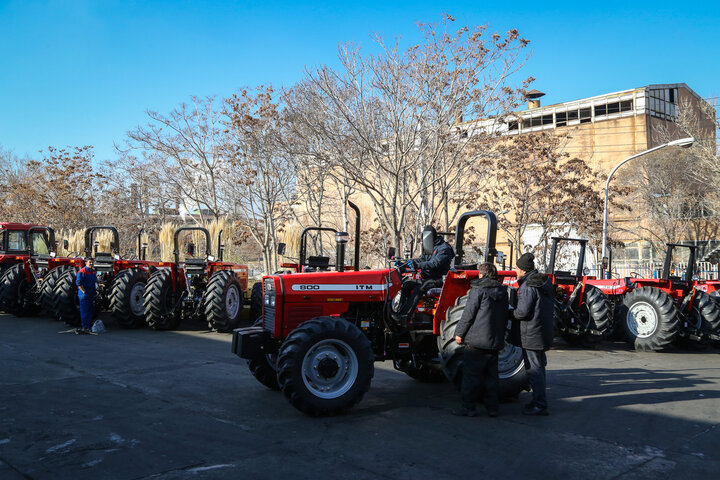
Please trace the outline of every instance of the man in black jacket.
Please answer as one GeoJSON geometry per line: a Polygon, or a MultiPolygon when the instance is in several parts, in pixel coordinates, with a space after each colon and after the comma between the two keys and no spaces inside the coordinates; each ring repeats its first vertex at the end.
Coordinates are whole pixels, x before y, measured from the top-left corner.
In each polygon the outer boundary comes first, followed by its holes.
{"type": "Polygon", "coordinates": [[[546,395],[546,370],[547,360],[545,352],[551,348],[553,340],[554,288],[550,280],[535,269],[533,253],[525,253],[518,259],[516,269],[519,287],[517,293],[517,305],[513,313],[514,319],[511,329],[510,342],[523,348],[524,363],[532,390],[532,402],[526,405],[522,413],[528,415],[548,415],[548,405],[546,395]]]}
{"type": "Polygon", "coordinates": [[[472,287],[468,293],[468,299],[462,316],[456,327],[456,342],[461,345],[465,345],[463,360],[461,393],[462,407],[451,412],[455,415],[468,416],[476,416],[476,404],[479,400],[480,394],[484,387],[484,404],[490,417],[497,417],[499,408],[498,352],[504,348],[509,309],[507,289],[497,279],[497,270],[492,263],[484,263],[479,266],[479,278],[471,283],[472,287]]]}
{"type": "Polygon", "coordinates": [[[395,315],[397,319],[406,320],[411,314],[421,295],[430,289],[442,286],[443,278],[449,271],[454,257],[454,252],[452,248],[436,231],[434,227],[427,225],[423,230],[421,235],[422,253],[421,257],[412,260],[412,267],[420,271],[420,282],[412,280],[405,280],[402,287],[401,300],[401,307],[395,315]]]}

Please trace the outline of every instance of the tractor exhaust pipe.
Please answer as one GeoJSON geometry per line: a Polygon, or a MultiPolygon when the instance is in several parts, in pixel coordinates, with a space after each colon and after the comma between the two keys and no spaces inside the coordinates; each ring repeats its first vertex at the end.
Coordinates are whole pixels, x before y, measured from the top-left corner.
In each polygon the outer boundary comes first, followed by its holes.
{"type": "Polygon", "coordinates": [[[336,271],[344,271],[345,256],[345,252],[346,246],[349,240],[349,234],[346,232],[335,232],[336,248],[336,271]]]}

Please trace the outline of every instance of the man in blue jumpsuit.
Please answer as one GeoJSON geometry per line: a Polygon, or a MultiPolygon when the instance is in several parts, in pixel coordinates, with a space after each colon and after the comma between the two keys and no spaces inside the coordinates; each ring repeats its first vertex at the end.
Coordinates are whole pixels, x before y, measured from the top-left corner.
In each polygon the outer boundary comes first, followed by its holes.
{"type": "Polygon", "coordinates": [[[77,333],[89,333],[92,325],[94,310],[94,301],[96,290],[97,275],[94,269],[94,260],[91,258],[87,258],[84,267],[78,271],[76,278],[76,284],[78,288],[79,305],[81,320],[81,328],[77,330],[77,333]]]}

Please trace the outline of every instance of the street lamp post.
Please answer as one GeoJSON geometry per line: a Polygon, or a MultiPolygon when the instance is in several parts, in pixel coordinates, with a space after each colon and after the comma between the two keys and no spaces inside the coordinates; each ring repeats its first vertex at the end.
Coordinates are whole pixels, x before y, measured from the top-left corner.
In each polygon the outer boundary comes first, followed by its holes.
{"type": "Polygon", "coordinates": [[[672,146],[688,147],[695,143],[695,138],[691,137],[681,139],[672,141],[652,148],[631,156],[623,160],[613,168],[608,176],[605,187],[604,194],[603,230],[602,235],[602,247],[601,270],[601,275],[604,279],[607,259],[607,238],[608,216],[608,192],[610,182],[615,172],[624,164],[634,159],[665,147],[672,146]]]}

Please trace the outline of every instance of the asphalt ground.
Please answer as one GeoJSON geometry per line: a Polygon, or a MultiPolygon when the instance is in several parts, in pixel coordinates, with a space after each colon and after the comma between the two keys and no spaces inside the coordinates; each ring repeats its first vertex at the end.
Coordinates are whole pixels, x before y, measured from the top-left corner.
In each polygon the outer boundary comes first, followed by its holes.
{"type": "Polygon", "coordinates": [[[499,419],[453,417],[449,411],[460,403],[458,395],[449,384],[425,385],[393,370],[389,363],[377,364],[371,390],[357,407],[346,414],[329,418],[310,418],[293,409],[280,393],[267,390],[252,377],[244,362],[230,353],[231,336],[183,326],[181,331],[120,330],[107,318],[108,333],[95,336],[57,333],[68,328],[47,318],[18,318],[2,314],[0,324],[0,479],[203,479],[218,478],[277,479],[571,478],[602,479],[720,478],[720,355],[718,350],[637,353],[621,343],[605,343],[595,350],[576,349],[561,345],[549,352],[548,372],[550,417],[527,417],[519,414],[530,393],[523,393],[517,401],[502,404],[499,419]]]}

